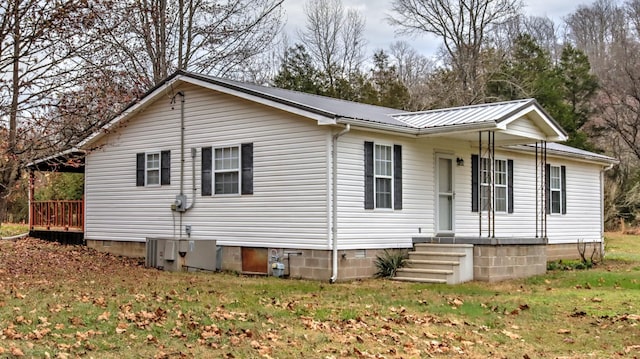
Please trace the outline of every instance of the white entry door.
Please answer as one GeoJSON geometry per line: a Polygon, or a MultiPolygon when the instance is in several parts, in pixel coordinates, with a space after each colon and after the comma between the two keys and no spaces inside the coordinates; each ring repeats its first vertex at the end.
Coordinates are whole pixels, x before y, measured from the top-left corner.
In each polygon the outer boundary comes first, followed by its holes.
{"type": "Polygon", "coordinates": [[[446,155],[436,155],[436,233],[454,233],[454,201],[455,197],[454,186],[453,169],[454,157],[446,155]]]}

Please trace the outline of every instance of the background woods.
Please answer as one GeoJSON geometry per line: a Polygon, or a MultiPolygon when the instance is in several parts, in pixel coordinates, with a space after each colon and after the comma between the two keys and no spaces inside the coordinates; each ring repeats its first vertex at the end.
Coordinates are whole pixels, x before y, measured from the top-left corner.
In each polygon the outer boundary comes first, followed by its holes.
{"type": "MultiPolygon", "coordinates": [[[[304,9],[305,22],[293,37],[282,35],[287,3],[282,0],[118,0],[10,0],[0,3],[0,220],[6,217],[6,208],[19,208],[24,165],[32,160],[73,146],[163,78],[180,69],[407,110],[416,110],[533,97],[570,133],[569,145],[616,156],[622,163],[606,174],[606,220],[610,227],[621,217],[634,223],[640,201],[640,0],[586,2],[561,20],[526,16],[522,2],[509,0],[389,0],[388,22],[402,35],[435,37],[441,46],[436,54],[423,54],[409,42],[398,41],[385,48],[368,48],[365,30],[366,19],[357,9],[344,6],[340,0],[307,0],[304,9]]],[[[55,181],[72,187],[79,181],[55,181]]]]}

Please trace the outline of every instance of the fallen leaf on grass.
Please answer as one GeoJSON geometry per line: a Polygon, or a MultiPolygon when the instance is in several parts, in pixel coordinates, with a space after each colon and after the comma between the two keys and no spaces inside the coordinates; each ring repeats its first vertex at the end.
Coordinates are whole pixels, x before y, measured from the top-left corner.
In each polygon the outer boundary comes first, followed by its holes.
{"type": "Polygon", "coordinates": [[[13,356],[20,357],[24,356],[24,352],[19,348],[15,347],[11,347],[10,351],[13,356]]]}
{"type": "Polygon", "coordinates": [[[97,317],[98,322],[99,321],[108,321],[110,317],[111,313],[107,311],[106,311],[97,317]]]}
{"type": "Polygon", "coordinates": [[[429,339],[435,339],[439,337],[435,335],[427,332],[426,333],[425,331],[424,336],[429,339]]]}
{"type": "Polygon", "coordinates": [[[625,347],[624,352],[628,354],[629,353],[632,351],[635,351],[640,352],[640,345],[633,345],[625,347]]]}
{"type": "Polygon", "coordinates": [[[595,303],[599,303],[603,301],[601,298],[595,297],[590,300],[595,303]]]}
{"type": "Polygon", "coordinates": [[[515,340],[517,339],[521,339],[521,336],[519,335],[506,330],[503,330],[502,333],[503,334],[510,338],[515,340]]]}
{"type": "Polygon", "coordinates": [[[570,334],[571,332],[570,330],[566,329],[559,329],[557,332],[557,334],[570,334]]]}
{"type": "Polygon", "coordinates": [[[83,320],[79,317],[75,316],[70,318],[69,317],[69,321],[72,325],[79,326],[83,326],[84,324],[83,320]]]}
{"type": "Polygon", "coordinates": [[[565,339],[564,337],[563,342],[570,344],[576,343],[574,342],[576,341],[572,338],[568,337],[566,338],[565,339]]]}

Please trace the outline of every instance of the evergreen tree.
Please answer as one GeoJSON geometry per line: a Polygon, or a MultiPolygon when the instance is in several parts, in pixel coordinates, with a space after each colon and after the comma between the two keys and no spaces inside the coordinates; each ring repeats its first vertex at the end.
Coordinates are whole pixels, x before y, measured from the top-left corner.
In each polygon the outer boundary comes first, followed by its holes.
{"type": "Polygon", "coordinates": [[[488,92],[495,98],[499,100],[512,100],[526,98],[535,98],[541,105],[563,128],[569,135],[568,145],[589,150],[593,149],[583,128],[588,119],[589,112],[588,105],[597,88],[596,78],[590,72],[590,66],[584,53],[568,45],[564,48],[560,62],[557,66],[553,65],[550,55],[538,45],[531,35],[524,34],[519,36],[515,42],[508,59],[502,64],[499,72],[488,85],[488,92]]]}
{"type": "Polygon", "coordinates": [[[377,105],[394,108],[403,109],[409,104],[410,96],[408,89],[402,82],[398,74],[396,66],[389,64],[389,55],[382,50],[378,50],[373,56],[374,67],[371,71],[372,79],[377,91],[377,105]]]}
{"type": "Polygon", "coordinates": [[[568,110],[564,119],[563,124],[566,131],[569,132],[570,138],[567,144],[577,147],[588,149],[593,149],[589,143],[587,136],[583,129],[588,120],[591,113],[590,103],[598,87],[598,81],[596,76],[591,73],[591,67],[588,58],[584,52],[568,44],[563,49],[558,67],[559,73],[563,83],[564,98],[568,106],[568,110]]]}
{"type": "Polygon", "coordinates": [[[285,51],[282,63],[279,72],[272,81],[276,87],[298,91],[315,94],[323,94],[320,73],[313,65],[311,58],[305,47],[301,44],[296,44],[285,51]]]}

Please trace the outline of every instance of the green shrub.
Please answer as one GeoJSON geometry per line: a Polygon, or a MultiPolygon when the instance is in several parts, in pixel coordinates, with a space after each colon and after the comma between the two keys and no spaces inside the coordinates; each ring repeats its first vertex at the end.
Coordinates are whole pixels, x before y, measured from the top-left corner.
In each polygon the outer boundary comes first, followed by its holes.
{"type": "Polygon", "coordinates": [[[585,262],[577,260],[559,260],[557,261],[551,261],[547,263],[547,270],[551,271],[558,270],[566,271],[575,270],[580,270],[591,269],[596,263],[589,260],[585,262]]]}
{"type": "Polygon", "coordinates": [[[378,278],[387,278],[394,277],[398,269],[404,267],[408,258],[406,252],[397,250],[391,251],[385,250],[381,255],[377,255],[375,263],[377,271],[374,275],[378,278]]]}

